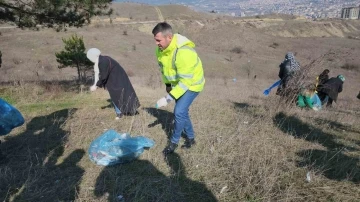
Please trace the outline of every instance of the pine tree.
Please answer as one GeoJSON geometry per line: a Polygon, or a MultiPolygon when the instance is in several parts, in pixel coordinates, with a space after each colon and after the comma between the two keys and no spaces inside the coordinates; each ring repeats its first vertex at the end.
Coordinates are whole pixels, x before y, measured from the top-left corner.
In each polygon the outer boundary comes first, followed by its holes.
{"type": "Polygon", "coordinates": [[[78,37],[75,33],[75,35],[73,35],[68,39],[62,39],[64,43],[65,47],[64,48],[61,52],[55,53],[57,60],[60,64],[59,68],[71,67],[75,67],[77,68],[78,76],[78,81],[84,80],[86,76],[86,71],[92,67],[93,63],[86,57],[85,50],[85,46],[82,37],[78,37]]]}
{"type": "Polygon", "coordinates": [[[38,25],[49,27],[55,27],[61,30],[65,26],[70,26],[81,27],[86,23],[90,23],[90,18],[95,15],[112,15],[112,9],[107,8],[112,1],[112,0],[36,0],[26,0],[22,1],[16,0],[17,1],[9,0],[0,0],[0,21],[12,22],[16,23],[20,27],[35,27],[38,25]]]}

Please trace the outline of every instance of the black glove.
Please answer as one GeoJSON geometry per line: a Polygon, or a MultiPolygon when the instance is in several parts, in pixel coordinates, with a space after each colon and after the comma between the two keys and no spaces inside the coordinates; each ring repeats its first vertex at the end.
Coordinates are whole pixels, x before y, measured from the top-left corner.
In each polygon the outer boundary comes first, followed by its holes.
{"type": "Polygon", "coordinates": [[[166,86],[166,92],[169,93],[171,93],[169,92],[173,89],[172,88],[171,86],[166,86]]]}

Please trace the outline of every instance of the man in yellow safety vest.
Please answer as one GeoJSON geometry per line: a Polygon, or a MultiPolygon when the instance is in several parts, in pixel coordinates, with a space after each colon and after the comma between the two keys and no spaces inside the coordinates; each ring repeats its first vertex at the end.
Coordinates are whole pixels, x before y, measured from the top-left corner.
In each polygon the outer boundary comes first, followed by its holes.
{"type": "Polygon", "coordinates": [[[205,81],[202,63],[195,50],[194,51],[195,44],[185,37],[179,34],[173,34],[171,26],[167,22],[157,23],[152,32],[157,45],[156,52],[156,56],[162,75],[162,79],[166,86],[167,95],[157,101],[157,108],[163,107],[173,100],[176,102],[174,112],[175,120],[173,133],[169,143],[163,152],[166,154],[173,153],[177,146],[183,131],[187,137],[182,148],[190,148],[195,142],[194,130],[189,115],[189,108],[192,102],[203,89],[204,87],[205,81]]]}

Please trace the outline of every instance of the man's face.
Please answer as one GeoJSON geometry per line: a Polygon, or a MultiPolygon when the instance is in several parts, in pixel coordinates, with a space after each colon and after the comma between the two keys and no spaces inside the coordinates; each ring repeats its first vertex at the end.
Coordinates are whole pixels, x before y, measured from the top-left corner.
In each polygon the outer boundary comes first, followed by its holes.
{"type": "Polygon", "coordinates": [[[162,35],[164,34],[161,32],[157,33],[154,37],[155,41],[156,41],[156,45],[161,49],[159,50],[164,50],[168,47],[171,42],[172,36],[170,34],[166,35],[162,35]]]}

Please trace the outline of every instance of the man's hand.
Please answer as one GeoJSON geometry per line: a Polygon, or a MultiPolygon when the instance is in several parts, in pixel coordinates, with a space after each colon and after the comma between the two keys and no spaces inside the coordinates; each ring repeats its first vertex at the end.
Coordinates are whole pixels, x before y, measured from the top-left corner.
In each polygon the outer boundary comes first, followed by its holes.
{"type": "Polygon", "coordinates": [[[91,86],[90,89],[90,91],[95,91],[97,88],[97,86],[93,85],[95,86],[91,86]]]}
{"type": "Polygon", "coordinates": [[[159,99],[156,104],[156,108],[159,108],[167,106],[168,102],[166,98],[167,97],[162,97],[164,98],[159,99]]]}
{"type": "Polygon", "coordinates": [[[171,85],[170,87],[166,87],[166,92],[169,93],[170,93],[170,92],[172,89],[171,85]]]}

